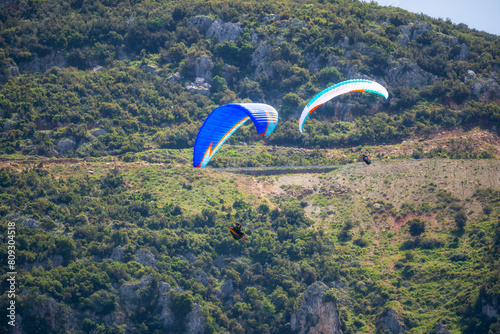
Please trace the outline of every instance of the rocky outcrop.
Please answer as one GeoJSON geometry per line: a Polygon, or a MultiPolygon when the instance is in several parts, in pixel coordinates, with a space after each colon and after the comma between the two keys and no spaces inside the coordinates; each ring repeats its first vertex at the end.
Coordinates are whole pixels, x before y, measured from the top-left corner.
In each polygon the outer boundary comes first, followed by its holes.
{"type": "Polygon", "coordinates": [[[101,136],[107,133],[108,132],[104,129],[100,128],[101,129],[96,129],[91,131],[91,134],[96,137],[101,136]]]}
{"type": "Polygon", "coordinates": [[[133,260],[136,261],[140,263],[145,266],[149,266],[154,267],[156,266],[157,259],[156,261],[154,254],[149,251],[144,250],[140,250],[136,255],[133,260]]]}
{"type": "Polygon", "coordinates": [[[406,44],[416,39],[426,31],[433,32],[432,28],[429,24],[425,23],[420,23],[416,22],[402,27],[402,34],[397,41],[399,45],[406,44]]]}
{"type": "Polygon", "coordinates": [[[379,315],[377,323],[384,331],[388,331],[392,334],[404,333],[405,329],[404,323],[402,322],[401,317],[393,308],[387,308],[379,315]]]}
{"type": "Polygon", "coordinates": [[[302,296],[302,303],[298,311],[293,314],[290,323],[291,329],[296,332],[302,334],[308,333],[312,334],[317,333],[332,333],[330,334],[342,333],[341,329],[340,320],[336,305],[333,301],[323,302],[323,294],[329,289],[323,282],[316,282],[309,286],[304,292],[302,296]]]}
{"type": "Polygon", "coordinates": [[[59,141],[56,147],[57,151],[61,154],[65,154],[70,151],[74,150],[76,148],[76,144],[73,140],[69,139],[63,139],[59,141]]]}
{"type": "Polygon", "coordinates": [[[320,71],[321,70],[323,66],[322,67],[324,61],[322,56],[316,56],[313,54],[309,54],[305,56],[305,59],[308,65],[308,70],[312,72],[312,73],[316,73],[320,71]]]}
{"type": "Polygon", "coordinates": [[[475,79],[476,77],[476,75],[474,71],[470,70],[468,70],[464,79],[464,82],[467,83],[475,79]]]}
{"type": "Polygon", "coordinates": [[[198,282],[204,286],[207,286],[208,282],[208,276],[206,272],[202,270],[200,270],[200,271],[196,273],[194,277],[195,277],[198,282]]]}
{"type": "Polygon", "coordinates": [[[171,83],[175,83],[180,81],[182,78],[179,72],[177,72],[167,78],[167,81],[171,83]]]}
{"type": "Polygon", "coordinates": [[[30,271],[34,269],[35,268],[40,267],[46,270],[50,268],[55,268],[63,264],[64,260],[62,256],[60,255],[53,255],[42,261],[38,261],[31,263],[26,263],[26,262],[21,265],[21,268],[23,268],[23,270],[30,271]]]}
{"type": "Polygon", "coordinates": [[[224,281],[224,282],[216,291],[215,290],[217,298],[222,301],[227,297],[231,296],[233,294],[234,290],[232,279],[231,279],[224,281]]]}
{"type": "Polygon", "coordinates": [[[465,61],[466,61],[469,55],[469,51],[468,47],[464,44],[461,44],[460,48],[460,52],[458,56],[458,60],[465,61]]]}
{"type": "Polygon", "coordinates": [[[16,326],[13,333],[28,333],[27,328],[27,324],[23,321],[23,317],[25,318],[29,317],[32,321],[38,318],[40,323],[47,327],[46,328],[47,332],[58,333],[78,332],[81,330],[76,326],[79,322],[74,311],[63,302],[58,302],[50,297],[31,292],[23,291],[18,297],[23,300],[25,304],[29,306],[22,315],[22,317],[16,314],[16,326]]]}
{"type": "Polygon", "coordinates": [[[489,304],[482,306],[482,313],[484,314],[489,318],[494,318],[498,319],[500,318],[499,311],[493,306],[489,304]]]}
{"type": "Polygon", "coordinates": [[[405,86],[418,88],[419,87],[433,84],[437,77],[434,75],[421,69],[415,62],[412,62],[405,58],[401,58],[398,62],[393,62],[387,76],[388,84],[394,87],[398,87],[405,86]]]}
{"type": "Polygon", "coordinates": [[[170,308],[170,301],[171,287],[168,283],[160,282],[159,285],[158,294],[159,296],[157,306],[157,313],[159,313],[159,318],[161,322],[165,328],[171,327],[175,320],[174,315],[170,308]]]}
{"type": "Polygon", "coordinates": [[[208,83],[202,78],[196,78],[195,82],[187,82],[184,87],[188,90],[193,92],[199,94],[206,96],[210,95],[210,91],[211,85],[208,83]]]}
{"type": "Polygon", "coordinates": [[[40,223],[40,222],[34,219],[28,218],[24,220],[22,224],[27,227],[32,229],[36,229],[40,223]]]}
{"type": "Polygon", "coordinates": [[[8,68],[11,74],[11,75],[15,76],[19,76],[20,74],[19,69],[17,65],[13,65],[8,68]]]}
{"type": "Polygon", "coordinates": [[[157,75],[161,72],[160,71],[157,67],[158,66],[152,65],[144,65],[140,68],[145,72],[157,75]]]}
{"type": "Polygon", "coordinates": [[[53,67],[57,67],[62,68],[69,66],[68,65],[65,55],[61,52],[52,52],[45,56],[40,58],[37,53],[33,53],[33,58],[28,62],[23,62],[19,64],[19,68],[21,72],[44,72],[53,67]]]}
{"type": "Polygon", "coordinates": [[[4,124],[4,132],[7,132],[11,130],[13,125],[14,125],[14,122],[10,120],[7,120],[4,124]]]}
{"type": "MultiPolygon", "coordinates": [[[[479,100],[486,103],[496,100],[500,99],[500,87],[498,79],[497,74],[493,72],[490,76],[482,77],[477,77],[475,76],[467,82],[471,83],[470,88],[472,94],[479,100]]],[[[469,72],[467,73],[469,76],[469,72]]]]}
{"type": "Polygon", "coordinates": [[[122,302],[122,305],[127,313],[134,312],[138,308],[141,301],[141,296],[138,294],[141,290],[151,286],[152,281],[153,279],[151,275],[147,275],[149,276],[142,277],[139,281],[131,282],[126,283],[121,286],[120,291],[120,298],[122,302]]]}
{"type": "Polygon", "coordinates": [[[252,66],[256,66],[256,69],[254,73],[255,78],[263,75],[271,78],[273,75],[271,68],[268,66],[268,62],[271,56],[272,46],[269,42],[264,42],[258,46],[255,50],[252,55],[252,63],[251,61],[252,66]]]}
{"type": "Polygon", "coordinates": [[[440,323],[436,323],[434,327],[435,334],[450,334],[450,332],[448,328],[444,324],[440,323]]]}
{"type": "Polygon", "coordinates": [[[223,23],[223,21],[217,18],[211,25],[208,30],[206,34],[207,39],[215,38],[219,44],[225,41],[232,41],[236,40],[239,36],[242,30],[240,23],[223,23]]]}
{"type": "Polygon", "coordinates": [[[206,82],[210,84],[212,81],[212,73],[211,71],[213,64],[209,57],[205,56],[201,56],[195,60],[195,72],[196,78],[200,78],[204,79],[204,82],[206,82]]]}
{"type": "Polygon", "coordinates": [[[204,319],[201,307],[199,304],[194,304],[193,307],[192,311],[186,316],[186,333],[189,334],[203,334],[204,332],[204,319]]]}
{"type": "Polygon", "coordinates": [[[198,16],[190,17],[188,20],[187,26],[189,27],[191,26],[197,28],[202,34],[206,34],[210,27],[214,21],[212,18],[202,15],[198,16]]]}
{"type": "Polygon", "coordinates": [[[113,251],[111,255],[111,258],[115,261],[121,262],[123,258],[124,254],[123,248],[119,245],[113,251]]]}
{"type": "Polygon", "coordinates": [[[243,29],[239,23],[225,23],[220,19],[218,18],[214,20],[206,16],[203,15],[199,16],[195,16],[188,19],[187,26],[191,26],[197,28],[200,33],[204,34],[207,39],[215,38],[218,43],[221,43],[225,41],[233,41],[237,39],[243,29]]]}

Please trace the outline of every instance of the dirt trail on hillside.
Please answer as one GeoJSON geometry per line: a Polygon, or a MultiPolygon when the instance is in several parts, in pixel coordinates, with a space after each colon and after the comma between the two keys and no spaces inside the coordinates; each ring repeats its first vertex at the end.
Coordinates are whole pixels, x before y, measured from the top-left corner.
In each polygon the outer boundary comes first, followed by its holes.
{"type": "MultiPolygon", "coordinates": [[[[466,211],[471,215],[476,215],[481,212],[482,208],[478,202],[468,200],[480,189],[490,188],[500,190],[500,160],[461,160],[439,159],[425,159],[423,160],[412,160],[381,162],[374,161],[370,166],[360,163],[347,165],[336,171],[325,174],[296,174],[273,177],[273,189],[280,188],[278,192],[267,192],[265,196],[282,196],[288,193],[282,189],[297,186],[302,189],[313,189],[313,193],[301,200],[309,203],[305,209],[306,215],[315,220],[319,224],[330,221],[341,221],[342,212],[349,211],[352,218],[362,223],[371,210],[365,206],[371,204],[377,206],[377,202],[389,203],[398,213],[404,203],[416,206],[426,203],[434,207],[437,194],[441,190],[448,192],[454,197],[458,198],[466,211]],[[312,205],[314,198],[319,195],[332,204],[326,207],[312,205]],[[346,192],[334,192],[341,188],[346,192]],[[327,216],[324,212],[330,212],[327,216]]],[[[401,217],[393,216],[387,211],[383,216],[379,217],[376,224],[369,226],[360,226],[360,228],[373,228],[378,231],[386,231],[391,230],[397,233],[396,239],[400,237],[399,230],[406,225],[407,221],[415,216],[411,214],[401,217]]],[[[425,214],[429,227],[442,226],[436,220],[436,214],[425,214]]]]}

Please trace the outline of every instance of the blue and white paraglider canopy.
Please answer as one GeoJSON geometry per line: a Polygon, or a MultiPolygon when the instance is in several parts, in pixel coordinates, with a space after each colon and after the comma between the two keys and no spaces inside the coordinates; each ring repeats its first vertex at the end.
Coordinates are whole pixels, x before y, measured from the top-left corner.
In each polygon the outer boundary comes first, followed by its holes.
{"type": "Polygon", "coordinates": [[[238,104],[228,104],[217,108],[211,112],[200,129],[194,146],[193,161],[193,166],[197,168],[204,168],[210,160],[229,137],[250,118],[253,122],[259,135],[268,136],[272,133],[278,122],[278,113],[274,108],[266,104],[256,103],[242,103],[238,104]]]}

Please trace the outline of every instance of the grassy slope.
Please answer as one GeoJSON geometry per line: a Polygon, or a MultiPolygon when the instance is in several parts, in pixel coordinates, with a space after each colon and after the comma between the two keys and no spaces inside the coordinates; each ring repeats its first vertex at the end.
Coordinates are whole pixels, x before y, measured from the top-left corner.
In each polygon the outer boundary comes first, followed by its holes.
{"type": "MultiPolygon", "coordinates": [[[[121,170],[128,192],[151,193],[160,207],[169,202],[181,205],[186,212],[198,213],[204,208],[215,209],[219,212],[216,228],[222,230],[226,223],[220,198],[231,204],[237,199],[242,199],[257,207],[260,202],[268,202],[273,209],[280,197],[292,196],[299,197],[306,207],[306,214],[316,222],[311,228],[321,231],[319,238],[334,249],[330,260],[344,264],[343,270],[350,271],[350,288],[338,295],[342,314],[347,314],[347,326],[356,326],[358,332],[373,332],[375,319],[381,307],[389,306],[398,309],[414,332],[429,332],[436,321],[444,321],[450,329],[457,330],[461,327],[459,312],[463,306],[463,302],[476,296],[485,276],[498,264],[498,259],[488,266],[483,266],[486,249],[481,246],[493,235],[495,219],[500,213],[496,206],[488,216],[483,213],[484,202],[473,196],[477,190],[488,188],[500,190],[500,160],[455,160],[443,159],[401,160],[383,161],[375,159],[371,166],[355,162],[329,174],[305,174],[261,177],[257,178],[209,170],[192,169],[188,163],[159,164],[143,162],[68,162],[57,164],[45,160],[44,167],[56,178],[80,177],[86,175],[99,178],[115,167],[121,170]],[[418,216],[426,222],[426,230],[419,240],[429,240],[441,246],[433,249],[402,250],[403,242],[416,240],[408,232],[407,221],[418,216]],[[464,231],[457,230],[453,217],[460,208],[467,212],[469,221],[464,231]],[[348,220],[353,223],[349,240],[340,241],[338,235],[348,220]],[[460,253],[468,254],[470,261],[452,262],[450,256],[460,253]],[[366,246],[360,247],[353,244],[353,240],[364,240],[366,246]],[[374,296],[383,296],[381,301],[374,296]]],[[[251,226],[254,237],[266,235],[270,225],[255,224],[251,226]]],[[[22,169],[24,165],[4,160],[3,167],[22,169]]],[[[394,147],[374,147],[372,151],[388,151],[394,147]]]]}

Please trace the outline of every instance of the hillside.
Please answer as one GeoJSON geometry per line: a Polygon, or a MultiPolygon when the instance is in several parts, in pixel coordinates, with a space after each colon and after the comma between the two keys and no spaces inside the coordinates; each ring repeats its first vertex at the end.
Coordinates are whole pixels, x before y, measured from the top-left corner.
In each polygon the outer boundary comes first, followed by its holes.
{"type": "MultiPolygon", "coordinates": [[[[316,325],[333,326],[328,319],[338,313],[336,331],[373,333],[394,326],[414,332],[430,332],[442,325],[455,332],[480,333],[490,326],[495,332],[498,297],[498,258],[500,167],[498,160],[408,159],[376,160],[369,166],[356,162],[326,174],[299,174],[256,178],[207,169],[202,171],[191,168],[188,164],[166,163],[42,159],[2,162],[2,217],[16,223],[18,247],[18,330],[23,333],[78,332],[106,333],[167,331],[180,332],[286,332],[306,329],[315,325],[299,320],[307,318],[307,307],[318,316],[316,325]],[[236,243],[226,232],[230,222],[225,205],[230,207],[235,218],[243,217],[249,240],[247,244],[236,243]],[[301,298],[318,290],[324,301],[305,305],[301,298]],[[412,226],[422,226],[425,231],[417,236],[411,236],[412,226]],[[460,219],[466,220],[463,228],[457,227],[460,219]]],[[[422,147],[431,146],[433,141],[422,141],[422,147]]],[[[373,147],[376,152],[391,148],[373,147]]]]}
{"type": "MultiPolygon", "coordinates": [[[[215,107],[232,102],[263,102],[273,105],[280,113],[280,123],[266,144],[306,148],[369,145],[400,142],[413,136],[457,127],[467,130],[478,125],[496,133],[500,127],[499,95],[500,37],[471,30],[466,27],[393,8],[352,1],[281,1],[277,2],[177,1],[34,1],[10,0],[0,2],[0,70],[0,95],[2,136],[0,146],[2,153],[63,157],[95,157],[110,155],[119,157],[150,148],[187,148],[192,146],[202,122],[215,107]],[[343,79],[368,78],[379,82],[388,88],[390,99],[385,101],[360,93],[340,98],[321,107],[305,125],[306,134],[297,133],[296,119],[307,101],[322,89],[343,79]]],[[[250,125],[230,138],[231,143],[259,141],[259,137],[250,125]]]]}
{"type": "Polygon", "coordinates": [[[500,37],[396,8],[350,0],[209,1],[73,0],[0,0],[0,250],[5,260],[0,263],[2,332],[19,334],[298,333],[500,333],[500,323],[500,37]],[[252,125],[240,127],[202,170],[192,167],[194,140],[205,119],[214,108],[232,102],[256,102],[270,104],[279,112],[279,123],[270,137],[259,136],[252,125]],[[318,92],[339,81],[356,78],[376,80],[390,91],[387,101],[367,93],[348,94],[315,110],[300,133],[296,121],[307,102],[318,92]],[[232,239],[227,228],[242,218],[249,241],[245,243],[232,239]],[[267,167],[269,175],[253,177],[217,168],[267,167]],[[297,173],[297,166],[336,165],[328,173],[297,173]],[[361,163],[361,154],[370,154],[372,165],[361,163]]]}

